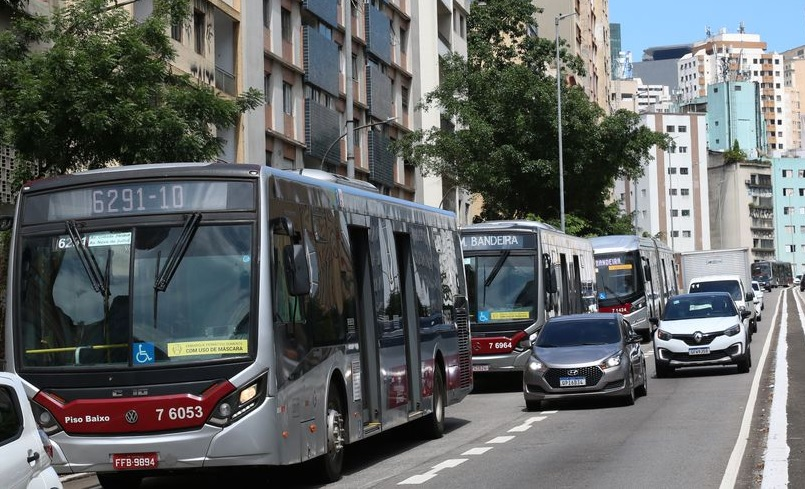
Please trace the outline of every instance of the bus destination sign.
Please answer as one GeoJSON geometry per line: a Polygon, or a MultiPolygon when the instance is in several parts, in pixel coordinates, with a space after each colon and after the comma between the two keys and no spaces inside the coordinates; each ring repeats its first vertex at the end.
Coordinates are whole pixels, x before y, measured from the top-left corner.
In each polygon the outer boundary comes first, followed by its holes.
{"type": "Polygon", "coordinates": [[[462,247],[465,251],[474,250],[499,250],[508,249],[512,250],[519,249],[534,249],[536,245],[536,240],[534,234],[477,234],[473,235],[466,235],[462,236],[462,247]]]}
{"type": "Polygon", "coordinates": [[[251,210],[255,209],[254,186],[253,182],[235,181],[189,181],[161,182],[148,181],[80,188],[32,195],[27,197],[24,204],[24,222],[28,224],[34,223],[72,219],[145,214],[178,213],[195,211],[251,210]]]}

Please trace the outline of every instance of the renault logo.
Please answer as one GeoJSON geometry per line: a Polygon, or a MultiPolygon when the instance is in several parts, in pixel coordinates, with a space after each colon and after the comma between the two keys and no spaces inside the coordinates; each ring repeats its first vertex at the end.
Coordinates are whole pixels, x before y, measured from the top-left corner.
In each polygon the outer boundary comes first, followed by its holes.
{"type": "Polygon", "coordinates": [[[125,419],[129,424],[133,424],[137,423],[138,419],[138,413],[134,410],[129,410],[125,415],[125,419]]]}
{"type": "Polygon", "coordinates": [[[694,333],[693,338],[696,344],[701,343],[701,342],[703,338],[703,334],[700,332],[698,331],[694,333]]]}

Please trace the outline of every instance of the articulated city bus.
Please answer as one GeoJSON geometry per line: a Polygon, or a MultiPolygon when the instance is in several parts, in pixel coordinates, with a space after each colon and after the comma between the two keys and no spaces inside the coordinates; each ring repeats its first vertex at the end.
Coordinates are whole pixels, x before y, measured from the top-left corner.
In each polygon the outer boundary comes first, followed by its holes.
{"type": "Polygon", "coordinates": [[[676,269],[673,252],[665,243],[655,238],[630,235],[615,235],[591,238],[595,254],[598,296],[598,309],[602,312],[618,312],[624,315],[635,330],[649,340],[651,333],[650,317],[660,317],[667,299],[678,293],[676,269]]]}
{"type": "Polygon", "coordinates": [[[461,401],[473,387],[465,276],[455,215],[451,213],[384,196],[372,191],[308,176],[261,166],[189,163],[134,166],[88,172],[31,182],[22,189],[13,223],[7,313],[7,368],[24,378],[41,427],[51,436],[54,464],[60,473],[96,472],[103,487],[136,487],[144,476],[211,467],[286,465],[309,461],[325,480],[339,479],[346,445],[411,421],[427,437],[442,436],[445,406],[461,401]]]}
{"type": "Polygon", "coordinates": [[[759,261],[751,263],[751,271],[752,279],[759,282],[760,286],[768,290],[778,287],[788,287],[793,285],[794,278],[791,263],[787,262],[771,260],[759,261]]]}
{"type": "Polygon", "coordinates": [[[595,277],[592,245],[589,240],[568,235],[548,225],[534,221],[515,220],[511,221],[491,221],[467,226],[460,229],[468,287],[472,328],[473,368],[474,372],[521,372],[530,354],[530,347],[537,331],[550,316],[595,311],[595,277]]]}

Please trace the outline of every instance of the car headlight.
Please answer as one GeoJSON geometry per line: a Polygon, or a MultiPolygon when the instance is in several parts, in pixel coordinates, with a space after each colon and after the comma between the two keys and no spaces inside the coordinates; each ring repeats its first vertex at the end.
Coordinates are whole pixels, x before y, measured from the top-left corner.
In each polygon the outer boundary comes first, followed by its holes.
{"type": "Polygon", "coordinates": [[[724,331],[725,336],[734,336],[740,333],[740,325],[737,324],[733,326],[724,331]]]}
{"type": "Polygon", "coordinates": [[[619,367],[620,366],[623,354],[622,350],[609,357],[598,366],[603,370],[619,367]]]}
{"type": "Polygon", "coordinates": [[[668,341],[672,339],[673,335],[668,332],[661,329],[657,329],[656,334],[657,338],[664,341],[668,341]]]}
{"type": "Polygon", "coordinates": [[[547,370],[545,364],[536,357],[532,356],[527,365],[528,370],[531,372],[541,372],[547,370]]]}

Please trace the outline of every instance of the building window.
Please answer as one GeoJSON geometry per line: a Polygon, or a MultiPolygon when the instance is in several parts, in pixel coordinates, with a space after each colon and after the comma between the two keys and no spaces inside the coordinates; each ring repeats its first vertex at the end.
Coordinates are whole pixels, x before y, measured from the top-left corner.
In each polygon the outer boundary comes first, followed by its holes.
{"type": "Polygon", "coordinates": [[[674,217],[678,217],[678,210],[676,209],[672,209],[671,212],[671,216],[674,217]]]}
{"type": "Polygon", "coordinates": [[[793,188],[784,188],[783,191],[783,196],[793,196],[794,190],[793,188]]]}
{"type": "Polygon", "coordinates": [[[281,33],[283,41],[288,42],[292,42],[291,14],[291,12],[284,8],[281,11],[281,33]]]}
{"type": "Polygon", "coordinates": [[[669,194],[673,196],[677,195],[677,190],[676,188],[672,188],[670,189],[669,190],[669,194]]]}
{"type": "Polygon", "coordinates": [[[407,29],[405,29],[401,27],[400,30],[400,40],[399,38],[400,45],[400,49],[401,53],[406,53],[407,51],[408,33],[407,29]]]}
{"type": "Polygon", "coordinates": [[[673,230],[675,231],[672,231],[671,235],[673,236],[671,237],[679,237],[679,231],[673,230]]]}
{"type": "Polygon", "coordinates": [[[795,252],[795,245],[785,245],[786,252],[791,252],[791,253],[795,252]]]}
{"type": "Polygon", "coordinates": [[[794,207],[790,206],[787,206],[783,208],[783,215],[793,215],[795,211],[794,207]]]}
{"type": "Polygon", "coordinates": [[[263,19],[264,27],[269,28],[271,27],[270,11],[271,9],[271,0],[263,0],[263,19]]]}
{"type": "Polygon", "coordinates": [[[681,215],[684,217],[686,217],[690,216],[690,210],[688,209],[684,209],[681,211],[681,215]]]}
{"type": "Polygon", "coordinates": [[[264,73],[264,98],[266,105],[271,105],[271,96],[272,92],[271,85],[271,77],[270,73],[264,73]]]}
{"type": "Polygon", "coordinates": [[[682,133],[686,133],[687,131],[687,126],[683,125],[679,125],[681,126],[678,126],[678,132],[682,133]]]}
{"type": "Polygon", "coordinates": [[[675,126],[671,125],[667,125],[666,127],[666,131],[667,133],[671,133],[675,132],[675,126]]]}
{"type": "Polygon", "coordinates": [[[688,188],[684,188],[680,189],[681,196],[688,196],[689,194],[689,189],[688,188]]]}
{"type": "Polygon", "coordinates": [[[688,230],[686,231],[683,230],[682,235],[682,237],[689,238],[691,237],[691,231],[688,230]]]}
{"type": "Polygon", "coordinates": [[[289,115],[293,115],[293,89],[292,85],[286,82],[283,82],[283,110],[285,114],[289,115]]]}
{"type": "Polygon", "coordinates": [[[782,177],[784,178],[788,178],[793,177],[793,170],[791,169],[782,169],[782,177]]]}
{"type": "Polygon", "coordinates": [[[409,107],[409,99],[410,97],[409,88],[403,85],[401,87],[401,96],[402,100],[401,102],[402,108],[404,112],[407,112],[409,107]]]}
{"type": "Polygon", "coordinates": [[[194,25],[195,47],[195,52],[202,55],[204,54],[204,46],[206,34],[206,27],[205,16],[203,12],[196,10],[194,13],[194,25]]]}
{"type": "Polygon", "coordinates": [[[794,234],[795,232],[795,227],[792,225],[788,225],[784,226],[785,230],[785,234],[794,234]]]}
{"type": "Polygon", "coordinates": [[[668,170],[668,174],[676,174],[677,172],[677,168],[675,167],[669,167],[668,170]]]}
{"type": "Polygon", "coordinates": [[[359,81],[360,79],[359,72],[360,74],[359,67],[358,59],[357,55],[352,54],[352,70],[351,68],[352,75],[352,80],[355,81],[359,81]]]}
{"type": "Polygon", "coordinates": [[[183,24],[179,23],[177,24],[173,24],[171,27],[171,35],[172,39],[173,39],[180,43],[182,42],[182,25],[183,24]]]}
{"type": "Polygon", "coordinates": [[[686,167],[680,167],[679,169],[679,173],[685,175],[689,174],[689,169],[686,167]]]}
{"type": "Polygon", "coordinates": [[[679,146],[678,149],[679,149],[679,153],[687,153],[687,149],[689,149],[685,146],[679,146]]]}

